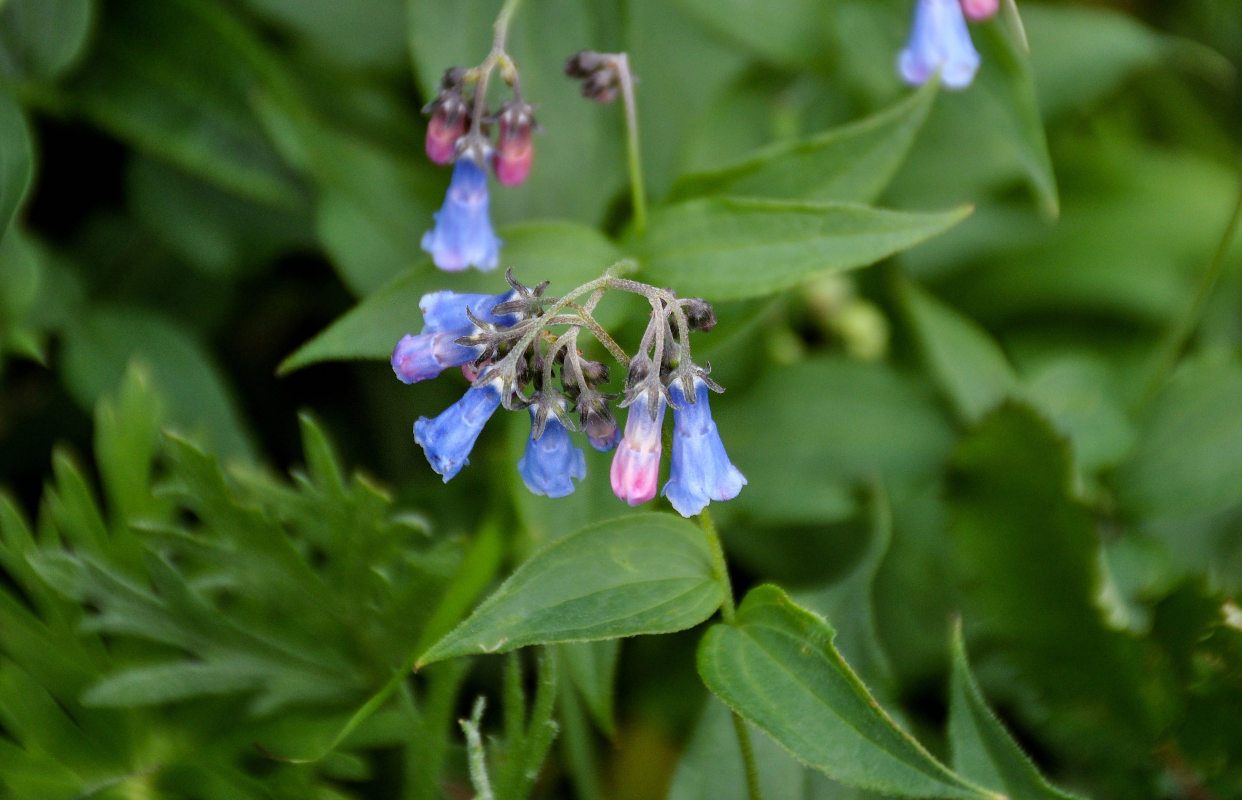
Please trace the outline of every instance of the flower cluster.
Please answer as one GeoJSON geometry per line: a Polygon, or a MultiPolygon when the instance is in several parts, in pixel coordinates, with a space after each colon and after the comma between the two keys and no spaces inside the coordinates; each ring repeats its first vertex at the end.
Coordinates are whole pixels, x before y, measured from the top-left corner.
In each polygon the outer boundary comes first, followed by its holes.
{"type": "Polygon", "coordinates": [[[501,241],[495,234],[490,221],[487,169],[489,163],[499,182],[512,186],[524,182],[530,172],[533,155],[532,134],[537,128],[532,107],[521,98],[516,68],[503,52],[493,52],[480,68],[470,69],[455,67],[445,71],[436,97],[422,111],[431,117],[427,130],[425,148],[428,158],[436,164],[454,163],[453,175],[441,210],[434,215],[435,226],[424,234],[420,246],[431,255],[436,267],[448,271],[460,271],[472,266],[488,272],[497,266],[501,241]],[[493,113],[485,108],[488,75],[498,64],[513,94],[493,113]],[[498,131],[494,145],[490,133],[494,125],[498,131]]]}
{"type": "Polygon", "coordinates": [[[747,481],[728,458],[711,415],[708,391],[722,391],[690,357],[689,335],[692,330],[708,330],[716,323],[711,307],[704,300],[677,298],[672,292],[608,274],[561,297],[545,296],[546,282],[529,288],[507,274],[511,291],[493,296],[440,291],[422,297],[423,331],[399,340],[390,362],[398,378],[407,384],[434,377],[449,367],[460,366],[473,381],[463,397],[436,418],[420,417],[414,425],[414,439],[424,450],[431,467],[447,481],[459,473],[486,423],[498,408],[529,410],[531,433],[517,472],[533,493],[556,498],[570,494],[586,473],[585,455],[572,443],[571,431],[584,431],[591,446],[603,453],[615,449],[610,475],[614,493],[632,506],[647,502],[656,496],[663,445],[663,420],[670,405],[674,416],[670,475],[661,492],[684,517],[697,514],[711,501],[735,498],[747,481]],[[651,306],[649,321],[635,356],[629,357],[592,316],[605,292],[614,289],[643,295],[651,306]],[[629,408],[623,436],[611,407],[618,396],[603,390],[610,379],[607,365],[583,357],[576,339],[585,329],[628,369],[618,407],[629,408]]]}
{"type": "Polygon", "coordinates": [[[921,85],[927,81],[939,70],[942,84],[948,89],[964,89],[972,83],[980,63],[980,55],[973,46],[965,17],[978,21],[988,18],[997,12],[1000,0],[916,0],[915,14],[909,41],[898,57],[898,69],[903,79],[911,85],[921,85]]]}

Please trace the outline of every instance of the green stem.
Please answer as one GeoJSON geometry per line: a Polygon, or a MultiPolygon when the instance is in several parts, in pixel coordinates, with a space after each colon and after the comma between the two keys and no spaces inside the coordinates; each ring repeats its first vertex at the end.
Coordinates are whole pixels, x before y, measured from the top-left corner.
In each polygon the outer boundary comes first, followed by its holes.
{"type": "MultiPolygon", "coordinates": [[[[722,585],[724,589],[721,611],[722,618],[726,624],[734,624],[736,620],[736,608],[732,586],[722,545],[709,511],[705,507],[699,516],[700,525],[708,544],[713,575],[722,585]]],[[[757,767],[750,735],[745,721],[738,713],[732,712],[732,718],[746,777],[749,800],[762,800],[757,767]]]]}
{"type": "Polygon", "coordinates": [[[635,231],[641,234],[647,228],[647,201],[641,163],[641,155],[636,103],[633,85],[633,78],[626,53],[619,53],[613,56],[622,94],[625,111],[627,134],[627,164],[629,174],[635,231]]]}
{"type": "Polygon", "coordinates": [[[724,589],[724,597],[721,608],[722,619],[729,624],[733,624],[736,616],[736,609],[731,581],[728,571],[723,548],[709,510],[705,508],[699,514],[700,527],[703,531],[709,547],[713,577],[720,582],[724,589]]]}
{"type": "Polygon", "coordinates": [[[1231,215],[1211,260],[1201,276],[1194,298],[1186,310],[1158,348],[1151,373],[1138,401],[1140,407],[1148,402],[1173,368],[1199,325],[1213,290],[1222,273],[1230,246],[1242,222],[1242,180],[1231,215]]]}

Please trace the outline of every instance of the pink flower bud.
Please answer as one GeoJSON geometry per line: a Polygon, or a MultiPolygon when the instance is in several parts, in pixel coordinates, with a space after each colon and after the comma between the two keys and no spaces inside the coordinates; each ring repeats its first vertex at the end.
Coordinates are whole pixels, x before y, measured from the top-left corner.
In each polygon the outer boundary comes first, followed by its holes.
{"type": "Polygon", "coordinates": [[[435,111],[428,125],[425,144],[425,148],[428,158],[435,164],[447,164],[452,161],[456,151],[456,142],[466,131],[466,115],[458,114],[451,118],[445,110],[446,106],[442,106],[435,111]]]}
{"type": "Polygon", "coordinates": [[[511,101],[506,103],[498,118],[499,126],[499,133],[493,160],[493,166],[497,179],[503,184],[511,186],[521,184],[527,177],[530,172],[533,154],[532,133],[534,122],[531,106],[520,101],[511,101]]]}
{"type": "Polygon", "coordinates": [[[999,0],[961,0],[961,4],[963,11],[968,18],[975,21],[980,21],[988,18],[997,13],[999,6],[999,0]]]}

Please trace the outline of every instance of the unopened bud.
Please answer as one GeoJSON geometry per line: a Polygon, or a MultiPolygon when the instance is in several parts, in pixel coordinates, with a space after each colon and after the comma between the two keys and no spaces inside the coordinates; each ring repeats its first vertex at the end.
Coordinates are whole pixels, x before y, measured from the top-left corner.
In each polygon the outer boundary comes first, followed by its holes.
{"type": "Polygon", "coordinates": [[[966,16],[972,20],[977,21],[985,20],[997,13],[999,6],[999,0],[961,0],[962,9],[966,16]]]}
{"type": "Polygon", "coordinates": [[[505,185],[517,185],[523,182],[530,172],[533,154],[532,131],[535,124],[531,106],[519,100],[505,102],[498,117],[499,133],[493,158],[493,166],[497,179],[505,185]]]}
{"type": "Polygon", "coordinates": [[[568,59],[565,65],[565,74],[571,78],[582,79],[586,78],[604,65],[605,59],[599,52],[585,50],[575,54],[568,59]]]}
{"type": "Polygon", "coordinates": [[[464,135],[467,126],[469,109],[458,89],[444,89],[428,108],[432,116],[427,129],[425,149],[429,159],[435,164],[447,164],[453,160],[458,140],[464,135]]]}
{"type": "Polygon", "coordinates": [[[611,69],[601,69],[591,74],[583,81],[582,90],[582,96],[605,104],[613,102],[618,96],[620,89],[615,72],[611,69]]]}
{"type": "Polygon", "coordinates": [[[580,364],[584,377],[591,385],[597,385],[608,382],[610,378],[610,372],[607,365],[598,361],[581,361],[580,364]]]}
{"type": "Polygon", "coordinates": [[[464,83],[469,70],[463,67],[453,67],[446,69],[439,84],[441,90],[460,89],[464,83]]]}
{"type": "Polygon", "coordinates": [[[684,309],[689,326],[692,330],[709,331],[716,325],[717,321],[712,306],[701,298],[692,298],[684,302],[684,309]]]}

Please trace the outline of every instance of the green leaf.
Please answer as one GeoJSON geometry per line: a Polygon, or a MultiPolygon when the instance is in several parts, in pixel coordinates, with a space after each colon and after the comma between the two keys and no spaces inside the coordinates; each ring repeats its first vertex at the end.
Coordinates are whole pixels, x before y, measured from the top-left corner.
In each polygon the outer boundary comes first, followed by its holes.
{"type": "Polygon", "coordinates": [[[719,405],[714,415],[732,460],[751,481],[739,497],[730,503],[763,520],[820,525],[826,520],[848,517],[855,505],[852,494],[854,485],[877,474],[892,480],[925,480],[937,473],[953,444],[953,431],[930,388],[886,365],[862,363],[841,358],[812,359],[764,374],[748,392],[719,405]],[[756,420],[788,420],[788,424],[756,424],[756,420]],[[814,435],[807,435],[812,419],[814,435]]]}
{"type": "Polygon", "coordinates": [[[1242,383],[1242,366],[1233,360],[1200,358],[1181,367],[1140,417],[1138,443],[1130,459],[1118,469],[1114,481],[1122,508],[1136,517],[1157,517],[1205,515],[1236,506],[1242,498],[1242,383]]]}
{"type": "Polygon", "coordinates": [[[954,627],[952,647],[953,657],[950,702],[949,736],[954,768],[961,774],[981,784],[1002,791],[1009,800],[1080,800],[1077,796],[1061,791],[1050,785],[1006,730],[987,704],[970,670],[961,627],[959,623],[954,627]]]}
{"type": "Polygon", "coordinates": [[[768,0],[758,4],[744,0],[677,0],[677,5],[690,12],[705,25],[744,46],[760,57],[775,64],[805,70],[807,63],[823,59],[823,41],[827,34],[828,17],[822,4],[814,0],[768,0]]]}
{"type": "Polygon", "coordinates": [[[249,458],[252,452],[250,438],[224,377],[201,343],[179,324],[146,311],[98,305],[89,313],[79,318],[65,331],[62,373],[69,392],[86,408],[119,385],[129,363],[136,358],[145,363],[167,403],[167,421],[189,432],[203,435],[216,451],[227,456],[249,458]]]}
{"type": "Polygon", "coordinates": [[[229,9],[197,0],[136,0],[121,4],[110,4],[103,18],[97,45],[83,69],[51,96],[54,103],[63,104],[134,147],[214,183],[218,187],[266,205],[295,209],[304,205],[303,191],[279,158],[249,106],[257,87],[282,80],[271,75],[282,68],[266,59],[257,67],[253,38],[246,38],[229,9]]]}
{"type": "Polygon", "coordinates": [[[614,700],[617,665],[619,654],[619,640],[612,639],[592,642],[574,642],[559,644],[557,648],[571,683],[581,696],[600,730],[610,736],[615,734],[614,700]]]}
{"type": "Polygon", "coordinates": [[[101,480],[112,516],[128,521],[150,513],[159,506],[150,492],[150,479],[159,442],[159,431],[163,418],[162,402],[154,388],[150,374],[140,364],[130,363],[115,398],[103,397],[96,406],[94,446],[101,480]]]}
{"type": "Polygon", "coordinates": [[[650,283],[674,287],[682,296],[701,296],[711,300],[734,300],[769,295],[794,286],[814,275],[869,265],[949,229],[970,214],[969,206],[938,213],[910,213],[875,209],[858,205],[831,203],[809,203],[737,198],[716,198],[684,202],[654,211],[648,232],[637,244],[643,265],[641,277],[650,283]]]}
{"type": "Polygon", "coordinates": [[[298,107],[279,102],[276,95],[259,95],[254,105],[264,126],[286,159],[314,177],[319,189],[315,214],[316,232],[339,275],[353,293],[360,296],[372,291],[403,270],[426,259],[419,244],[422,232],[431,226],[440,181],[433,166],[413,151],[397,152],[337,129],[298,107]]]}
{"type": "Polygon", "coordinates": [[[128,707],[172,703],[206,695],[227,694],[261,688],[265,670],[271,667],[258,661],[247,662],[244,658],[215,658],[209,663],[180,661],[124,668],[110,675],[90,688],[82,697],[84,705],[103,707],[128,707]]]}
{"type": "Polygon", "coordinates": [[[1119,464],[1131,452],[1137,437],[1135,427],[1126,414],[1123,404],[1118,371],[1102,359],[1086,354],[1074,353],[1053,358],[1029,370],[1022,390],[1023,396],[1048,415],[1055,428],[1070,439],[1073,445],[1075,461],[1084,472],[1089,473],[1119,464]]]}
{"type": "Polygon", "coordinates": [[[401,0],[376,0],[365,4],[339,3],[308,3],[301,0],[245,0],[245,4],[266,19],[314,47],[316,51],[350,69],[404,67],[405,45],[405,3],[401,0]]]}
{"type": "Polygon", "coordinates": [[[739,609],[735,624],[718,624],[710,628],[700,643],[697,660],[699,672],[707,687],[738,713],[772,737],[799,760],[845,784],[908,797],[945,798],[1000,798],[947,769],[883,711],[833,646],[834,631],[825,620],[795,605],[779,588],[767,584],[750,591],[739,609]]]}
{"type": "Polygon", "coordinates": [[[968,423],[975,423],[989,410],[1016,390],[1016,377],[1006,357],[994,339],[977,323],[908,280],[899,279],[896,284],[897,294],[917,340],[928,368],[963,420],[968,423]]]}
{"type": "Polygon", "coordinates": [[[1027,4],[1023,10],[1023,20],[1031,42],[1031,58],[1034,73],[1038,78],[1037,94],[1044,114],[1050,116],[1088,108],[1117,87],[1126,77],[1145,68],[1155,67],[1174,50],[1173,42],[1152,30],[1130,15],[1111,8],[1085,5],[1027,4]]]}
{"type": "MultiPolygon", "coordinates": [[[[379,289],[282,362],[277,372],[284,374],[320,361],[346,359],[387,359],[397,341],[402,335],[420,330],[422,326],[418,303],[423,294],[445,288],[466,292],[499,293],[508,290],[501,273],[470,272],[452,275],[436,270],[424,256],[421,263],[379,289]]],[[[564,221],[525,224],[502,230],[504,266],[513,268],[516,279],[532,284],[545,279],[552,281],[551,292],[566,291],[601,274],[620,257],[616,247],[594,228],[564,221]]]]}
{"type": "MultiPolygon", "coordinates": [[[[1115,725],[1136,735],[1155,724],[1151,704],[1161,673],[1140,665],[1144,663],[1136,641],[1106,626],[1097,599],[1101,592],[1097,523],[1090,509],[1073,497],[1071,460],[1066,444],[1036,412],[1023,404],[1006,402],[984,418],[953,455],[948,495],[950,536],[955,546],[967,620],[978,626],[978,634],[992,640],[1025,682],[1037,688],[1042,703],[1055,705],[1061,713],[1062,727],[1115,725]]],[[[1121,747],[1123,737],[1114,736],[1107,746],[1121,747]]]]}
{"type": "Polygon", "coordinates": [[[856,671],[880,698],[887,701],[894,697],[896,686],[892,665],[879,636],[874,599],[874,584],[878,573],[888,554],[892,536],[892,513],[882,483],[877,479],[872,484],[869,499],[870,537],[862,556],[848,573],[821,589],[799,594],[797,600],[802,606],[829,619],[837,620],[835,647],[845,656],[849,657],[856,671]]]}
{"type": "Polygon", "coordinates": [[[970,120],[973,125],[994,126],[1027,176],[1045,211],[1053,217],[1059,213],[1058,189],[1035,92],[1035,76],[1030,62],[1029,49],[1015,3],[1008,1],[1001,4],[1001,11],[989,21],[974,28],[975,41],[984,65],[973,90],[979,98],[978,107],[984,116],[970,120]]]}
{"type": "MultiPolygon", "coordinates": [[[[712,697],[706,704],[674,773],[666,800],[749,800],[743,763],[735,729],[729,707],[712,697]]],[[[788,800],[804,800],[807,796],[805,789],[806,768],[791,756],[769,737],[763,735],[752,725],[746,723],[749,727],[760,786],[764,798],[788,800]]]]}
{"type": "Polygon", "coordinates": [[[669,514],[643,513],[589,526],[554,542],[521,565],[472,615],[420,657],[419,666],[460,655],[505,652],[531,644],[599,640],[683,630],[704,621],[721,604],[723,588],[713,575],[706,542],[695,524],[669,514]]]}
{"type": "Polygon", "coordinates": [[[748,159],[712,171],[688,175],[678,180],[669,194],[672,200],[709,195],[751,196],[793,200],[859,202],[872,202],[882,192],[904,159],[937,94],[938,84],[933,81],[888,109],[869,117],[806,139],[768,147],[748,159]]]}
{"type": "Polygon", "coordinates": [[[56,77],[71,66],[81,54],[91,31],[96,5],[94,0],[6,0],[0,7],[0,72],[27,80],[46,80],[56,77]]]}
{"type": "Polygon", "coordinates": [[[3,237],[24,199],[32,177],[33,165],[33,156],[28,127],[20,108],[11,96],[0,90],[0,237],[3,237]]]}

